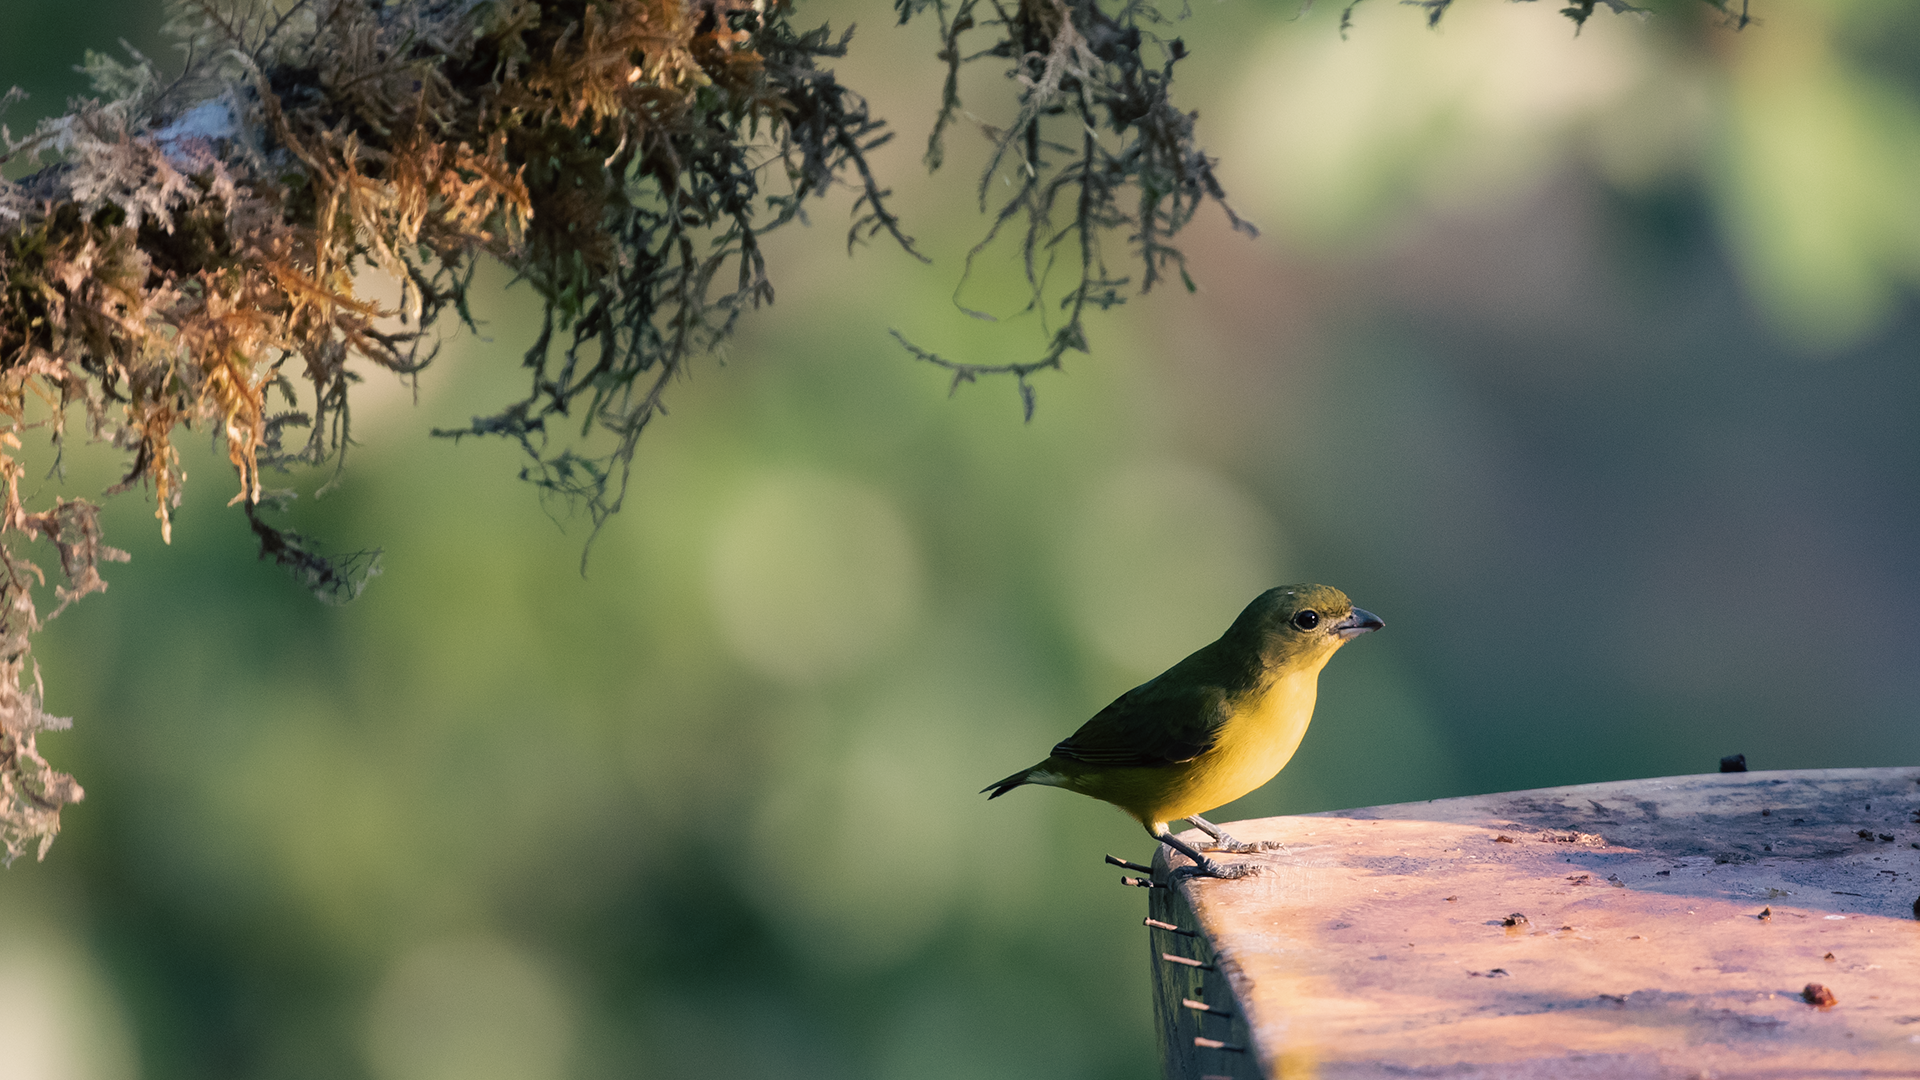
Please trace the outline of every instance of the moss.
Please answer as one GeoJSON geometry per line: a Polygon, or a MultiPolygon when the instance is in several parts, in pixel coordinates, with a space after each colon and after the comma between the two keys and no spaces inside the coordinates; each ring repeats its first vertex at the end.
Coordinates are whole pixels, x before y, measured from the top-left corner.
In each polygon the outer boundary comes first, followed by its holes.
{"type": "MultiPolygon", "coordinates": [[[[536,484],[584,501],[598,523],[618,507],[634,445],[675,374],[728,333],[742,311],[771,298],[758,236],[797,217],[800,204],[857,163],[870,213],[859,227],[897,232],[861,159],[881,125],[815,61],[842,53],[846,40],[793,29],[786,7],[722,0],[442,0],[310,0],[289,4],[194,0],[179,6],[173,28],[188,50],[184,71],[164,84],[147,58],[87,57],[99,97],[7,144],[7,157],[47,163],[21,182],[0,186],[0,310],[0,468],[10,478],[0,631],[10,646],[0,678],[0,824],[9,858],[57,831],[59,806],[81,793],[35,754],[32,735],[48,725],[35,694],[22,691],[39,569],[15,557],[18,539],[53,538],[70,582],[61,603],[102,587],[95,563],[116,553],[100,545],[91,505],[72,501],[35,516],[19,504],[17,449],[31,398],[84,406],[90,435],[130,451],[121,485],[152,484],[164,534],[184,480],[172,445],[181,426],[199,423],[220,435],[239,480],[237,496],[262,549],[327,598],[351,597],[375,565],[364,555],[336,561],[263,519],[263,468],[339,460],[348,443],[350,360],[412,373],[432,358],[429,332],[445,315],[470,324],[466,293],[475,259],[492,256],[513,268],[545,301],[547,326],[527,356],[528,395],[458,433],[511,436],[527,447],[536,484]],[[612,434],[612,450],[596,455],[547,444],[554,417],[612,434]],[[763,206],[753,147],[769,135],[793,185],[763,206]],[[355,274],[371,267],[403,282],[402,300],[389,311],[355,292],[355,274]]],[[[61,440],[63,410],[54,408],[50,435],[61,440]]]]}
{"type": "MultiPolygon", "coordinates": [[[[130,453],[120,485],[151,484],[164,536],[185,479],[173,446],[180,428],[200,423],[223,440],[259,548],[327,600],[353,597],[377,568],[377,551],[329,559],[308,539],[268,523],[263,469],[342,461],[350,437],[350,360],[411,374],[432,360],[432,329],[447,316],[472,328],[467,291],[477,259],[499,259],[542,297],[545,319],[525,358],[527,393],[446,436],[515,439],[529,458],[522,474],[543,491],[584,506],[597,528],[620,507],[636,445],[674,379],[773,294],[760,237],[801,217],[804,200],[844,181],[859,191],[848,245],[883,235],[917,255],[865,158],[891,134],[823,63],[844,54],[851,35],[795,27],[787,0],[178,0],[172,25],[187,59],[170,81],[145,57],[86,56],[97,95],[17,140],[3,130],[6,161],[45,164],[18,182],[0,182],[0,473],[7,481],[0,554],[0,835],[8,859],[36,844],[43,854],[80,788],[37,755],[34,733],[61,723],[41,712],[37,681],[24,688],[41,571],[18,555],[21,540],[51,539],[69,584],[56,590],[60,606],[103,587],[97,561],[125,556],[101,544],[93,505],[73,500],[31,514],[18,497],[20,436],[39,425],[60,445],[68,408],[80,405],[89,436],[130,453]],[[355,292],[356,274],[373,268],[403,283],[391,311],[355,292]],[[50,418],[29,423],[29,401],[44,402],[50,418]]],[[[948,76],[925,162],[938,168],[963,64],[990,59],[1010,66],[1019,113],[998,135],[978,196],[992,223],[967,264],[1006,230],[1019,234],[1032,310],[1059,314],[1038,357],[1008,364],[955,361],[901,339],[912,355],[951,371],[955,387],[990,374],[1012,376],[1031,417],[1035,374],[1086,348],[1085,316],[1172,277],[1193,288],[1174,238],[1210,202],[1244,231],[1170,88],[1187,51],[1166,14],[1144,0],[895,0],[900,20],[934,14],[948,76]],[[990,207],[990,181],[1004,172],[1011,195],[990,207]],[[1124,236],[1127,271],[1102,245],[1124,236]]],[[[1598,3],[1628,11],[1620,0],[1577,0],[1562,13],[1582,24],[1598,3]]],[[[1421,0],[1434,21],[1451,0],[1421,0]]]]}

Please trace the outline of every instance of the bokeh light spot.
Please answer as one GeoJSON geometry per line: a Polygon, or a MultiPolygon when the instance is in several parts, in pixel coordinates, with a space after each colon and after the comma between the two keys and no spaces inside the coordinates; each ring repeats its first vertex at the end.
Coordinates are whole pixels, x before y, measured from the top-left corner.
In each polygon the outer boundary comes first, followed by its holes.
{"type": "Polygon", "coordinates": [[[372,1071],[379,1080],[556,1080],[565,1075],[572,1036],[570,1014],[550,974],[533,958],[505,942],[487,938],[442,941],[419,947],[400,958],[376,991],[368,1015],[367,1050],[372,1071]]]}
{"type": "Polygon", "coordinates": [[[755,855],[750,886],[763,909],[799,951],[819,966],[844,971],[872,971],[902,961],[931,938],[954,908],[966,863],[967,829],[979,820],[974,793],[986,768],[977,764],[978,752],[968,744],[962,711],[934,697],[890,694],[864,712],[859,729],[836,742],[838,751],[791,771],[763,801],[753,831],[755,855]]]}
{"type": "Polygon", "coordinates": [[[911,623],[919,604],[921,569],[917,550],[903,519],[885,495],[851,481],[819,473],[794,470],[774,473],[749,486],[719,527],[711,564],[712,597],[722,630],[735,655],[753,667],[784,682],[805,683],[853,671],[869,660],[911,623]]]}
{"type": "Polygon", "coordinates": [[[1114,472],[1094,484],[1063,534],[1062,572],[1068,608],[1076,629],[1101,656],[1139,675],[1154,675],[1221,634],[1237,613],[1260,591],[1285,582],[1288,559],[1279,525],[1251,496],[1211,471],[1164,461],[1114,472]]]}
{"type": "Polygon", "coordinates": [[[129,1080],[138,1075],[132,1041],[118,1009],[93,964],[76,950],[59,944],[11,935],[0,942],[5,959],[0,962],[0,1047],[0,1080],[129,1080]]]}
{"type": "Polygon", "coordinates": [[[1233,153],[1225,158],[1229,184],[1263,219],[1288,231],[1296,243],[1347,244],[1405,221],[1414,209],[1484,205],[1510,198],[1557,164],[1570,131],[1625,96],[1645,74],[1644,39],[1618,20],[1591,20],[1576,39],[1564,22],[1539,16],[1525,5],[1458,5],[1447,13],[1442,34],[1402,12],[1366,13],[1350,35],[1289,24],[1275,25],[1260,61],[1247,65],[1247,83],[1235,99],[1233,153]]]}

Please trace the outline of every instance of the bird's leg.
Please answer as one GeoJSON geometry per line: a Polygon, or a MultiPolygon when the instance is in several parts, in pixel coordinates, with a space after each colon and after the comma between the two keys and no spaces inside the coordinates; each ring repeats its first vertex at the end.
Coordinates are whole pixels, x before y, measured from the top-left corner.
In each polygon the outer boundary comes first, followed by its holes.
{"type": "Polygon", "coordinates": [[[1276,841],[1242,842],[1235,839],[1219,827],[1197,815],[1188,815],[1185,819],[1212,838],[1214,842],[1208,848],[1212,850],[1220,850],[1232,853],[1246,853],[1282,849],[1284,845],[1276,841]]]}
{"type": "Polygon", "coordinates": [[[1242,877],[1253,872],[1254,867],[1245,864],[1223,865],[1207,858],[1198,851],[1173,835],[1164,822],[1155,822],[1147,828],[1157,841],[1167,845],[1192,860],[1193,866],[1180,868],[1173,873],[1175,878],[1187,876],[1203,876],[1229,879],[1242,877]]]}

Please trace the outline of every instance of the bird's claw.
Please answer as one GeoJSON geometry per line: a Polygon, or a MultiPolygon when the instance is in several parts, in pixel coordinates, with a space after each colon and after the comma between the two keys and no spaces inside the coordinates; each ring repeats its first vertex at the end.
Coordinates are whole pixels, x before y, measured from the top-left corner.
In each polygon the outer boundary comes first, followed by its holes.
{"type": "Polygon", "coordinates": [[[1256,873],[1259,869],[1256,865],[1244,863],[1226,864],[1228,865],[1213,864],[1211,872],[1208,876],[1224,879],[1236,879],[1250,876],[1256,873]]]}
{"type": "Polygon", "coordinates": [[[1242,863],[1222,864],[1210,859],[1204,859],[1200,863],[1185,865],[1174,870],[1170,876],[1175,881],[1191,877],[1206,877],[1230,880],[1249,876],[1257,872],[1258,866],[1242,863]]]}
{"type": "Polygon", "coordinates": [[[1205,846],[1204,850],[1214,850],[1237,854],[1253,853],[1282,850],[1286,847],[1281,841],[1261,841],[1247,842],[1239,841],[1228,836],[1205,846]]]}

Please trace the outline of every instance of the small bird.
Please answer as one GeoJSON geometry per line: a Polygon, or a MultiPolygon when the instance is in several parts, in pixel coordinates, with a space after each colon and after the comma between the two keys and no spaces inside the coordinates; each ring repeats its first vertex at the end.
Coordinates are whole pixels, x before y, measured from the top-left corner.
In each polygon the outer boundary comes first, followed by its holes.
{"type": "Polygon", "coordinates": [[[1232,878],[1251,872],[1245,865],[1221,866],[1170,834],[1167,822],[1184,818],[1214,839],[1210,849],[1237,853],[1262,850],[1264,845],[1240,843],[1199,815],[1261,787],[1285,766],[1303,738],[1315,704],[1319,672],[1347,640],[1385,626],[1376,615],[1354,606],[1342,591],[1315,583],[1272,588],[1252,600],[1223,635],[1160,675],[1122,695],[1053,748],[1047,759],[983,789],[991,799],[1027,784],[1060,787],[1112,803],[1143,824],[1151,835],[1193,860],[1197,875],[1232,878]]]}

